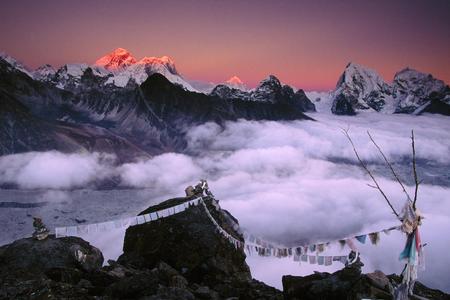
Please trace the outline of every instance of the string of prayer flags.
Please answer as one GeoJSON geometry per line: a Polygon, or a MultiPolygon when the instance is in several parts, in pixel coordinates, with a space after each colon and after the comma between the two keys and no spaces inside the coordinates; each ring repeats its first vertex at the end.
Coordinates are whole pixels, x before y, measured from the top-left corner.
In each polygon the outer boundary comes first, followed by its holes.
{"type": "MultiPolygon", "coordinates": [[[[235,247],[236,248],[244,248],[244,243],[234,237],[223,229],[217,222],[211,214],[209,210],[203,200],[200,198],[199,202],[202,204],[208,217],[216,227],[217,231],[220,233],[230,241],[235,247]]],[[[265,256],[269,256],[271,251],[267,251],[271,249],[267,249],[263,247],[259,247],[259,249],[257,249],[258,253],[259,254],[265,256]]]]}
{"type": "Polygon", "coordinates": [[[197,198],[178,205],[147,214],[111,221],[89,224],[80,225],[76,226],[60,227],[55,227],[55,234],[56,238],[64,237],[69,236],[78,236],[91,233],[97,233],[109,231],[116,229],[123,228],[140,224],[144,224],[153,221],[179,213],[183,211],[191,206],[200,204],[201,198],[197,198]]]}
{"type": "MultiPolygon", "coordinates": [[[[162,209],[151,213],[118,220],[104,222],[77,226],[59,227],[55,228],[56,237],[73,236],[82,235],[88,233],[95,233],[147,223],[182,212],[192,206],[201,204],[204,208],[206,213],[218,232],[237,248],[241,248],[250,255],[255,252],[259,255],[265,257],[270,256],[281,257],[293,257],[293,261],[329,266],[334,262],[340,262],[345,264],[347,261],[347,256],[323,256],[318,254],[325,251],[331,242],[326,242],[308,245],[304,245],[295,247],[280,247],[273,243],[264,240],[251,234],[244,233],[245,243],[234,237],[220,226],[211,214],[202,197],[201,197],[167,208],[162,209]]],[[[368,235],[372,244],[376,245],[380,239],[380,231],[338,240],[342,250],[347,245],[352,251],[358,251],[353,239],[357,240],[364,245],[368,235]]],[[[392,230],[399,229],[399,225],[382,230],[386,235],[392,230]]]]}
{"type": "MultiPolygon", "coordinates": [[[[245,244],[256,244],[255,249],[269,247],[272,251],[259,252],[260,255],[265,256],[274,256],[280,258],[293,256],[293,260],[296,262],[308,262],[312,264],[319,264],[325,266],[332,265],[335,261],[346,264],[347,260],[347,256],[321,256],[319,254],[325,251],[328,246],[332,243],[328,242],[305,245],[289,248],[281,247],[277,246],[273,243],[268,242],[261,238],[255,237],[252,234],[244,233],[245,244]]],[[[341,250],[347,245],[352,250],[356,252],[358,251],[354,241],[355,238],[360,243],[365,244],[368,236],[372,243],[376,244],[379,240],[381,231],[387,234],[391,232],[390,231],[399,229],[399,226],[394,226],[377,232],[373,232],[369,234],[365,234],[359,235],[345,239],[338,240],[341,250]]],[[[251,256],[251,251],[246,251],[251,256]]]]}

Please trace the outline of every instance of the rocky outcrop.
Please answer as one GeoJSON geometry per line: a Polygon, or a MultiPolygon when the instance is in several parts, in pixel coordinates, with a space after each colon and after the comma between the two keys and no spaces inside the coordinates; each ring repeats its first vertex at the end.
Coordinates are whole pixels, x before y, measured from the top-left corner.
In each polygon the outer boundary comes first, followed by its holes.
{"type": "Polygon", "coordinates": [[[356,101],[357,100],[352,100],[352,97],[350,96],[338,95],[334,100],[332,106],[332,112],[337,115],[355,115],[356,113],[354,108],[353,107],[352,103],[356,101]]]}
{"type": "MultiPolygon", "coordinates": [[[[313,300],[322,299],[349,300],[372,299],[383,299],[390,300],[394,298],[396,288],[401,282],[400,276],[392,275],[387,276],[381,271],[365,274],[361,274],[362,263],[358,262],[332,274],[318,272],[304,277],[298,276],[283,276],[282,280],[285,300],[313,300]]],[[[450,295],[444,293],[438,290],[430,289],[418,282],[414,286],[414,295],[409,296],[410,300],[419,299],[437,299],[446,300],[450,299],[450,295]]]]}
{"type": "Polygon", "coordinates": [[[32,238],[21,239],[0,248],[0,255],[2,271],[9,270],[26,270],[32,272],[43,272],[55,268],[73,268],[88,271],[99,269],[103,263],[103,256],[100,250],[92,246],[88,242],[76,237],[56,238],[51,234],[47,239],[41,240],[36,240],[32,238]]]}
{"type": "MultiPolygon", "coordinates": [[[[281,299],[281,293],[277,290],[252,279],[249,268],[245,262],[245,255],[242,249],[236,248],[218,232],[206,213],[203,205],[197,205],[189,208],[182,213],[171,216],[160,221],[147,223],[131,227],[127,230],[124,243],[124,254],[118,259],[119,263],[128,267],[143,269],[151,269],[157,267],[161,260],[174,268],[170,280],[180,281],[190,288],[192,293],[200,298],[218,298],[223,299],[233,297],[241,299],[281,299]]],[[[236,219],[218,206],[212,198],[206,198],[205,203],[214,218],[222,228],[239,240],[244,241],[238,230],[239,226],[236,219]]],[[[167,201],[144,211],[140,214],[147,214],[166,207],[179,204],[186,200],[185,198],[178,198],[167,201]]]]}

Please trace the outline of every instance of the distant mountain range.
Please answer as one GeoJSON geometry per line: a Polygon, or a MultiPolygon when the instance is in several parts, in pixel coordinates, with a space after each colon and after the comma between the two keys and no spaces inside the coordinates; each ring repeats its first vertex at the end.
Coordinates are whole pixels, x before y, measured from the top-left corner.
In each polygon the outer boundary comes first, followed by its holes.
{"type": "Polygon", "coordinates": [[[370,111],[388,113],[415,113],[428,112],[449,114],[450,88],[441,81],[430,75],[407,69],[397,73],[392,84],[386,84],[376,72],[353,63],[349,64],[340,78],[335,90],[327,94],[308,93],[313,101],[304,92],[283,84],[273,75],[265,79],[254,89],[248,89],[236,75],[226,82],[213,87],[209,84],[208,91],[201,93],[193,85],[200,87],[199,83],[191,84],[178,72],[172,59],[168,57],[147,57],[137,60],[127,50],[120,48],[96,60],[93,65],[81,64],[68,64],[56,69],[46,64],[32,72],[8,55],[0,55],[0,155],[30,151],[59,150],[64,152],[85,151],[97,151],[113,153],[123,162],[170,151],[184,151],[186,147],[185,136],[190,127],[207,122],[222,124],[226,121],[239,119],[256,120],[301,120],[312,119],[304,112],[315,112],[316,106],[336,114],[354,114],[360,111],[370,111]]]}
{"type": "Polygon", "coordinates": [[[314,106],[305,95],[301,98],[289,88],[280,84],[279,80],[272,76],[262,82],[260,87],[251,93],[260,96],[249,98],[223,98],[213,94],[209,95],[192,91],[190,87],[177,71],[172,61],[168,58],[145,58],[138,62],[122,49],[118,49],[111,54],[97,60],[96,64],[91,66],[83,64],[65,65],[56,71],[48,65],[31,72],[9,56],[3,55],[0,59],[0,155],[31,151],[57,150],[65,152],[86,151],[97,151],[113,153],[123,162],[170,151],[183,151],[186,147],[185,135],[190,127],[207,122],[214,122],[221,124],[229,120],[245,119],[252,120],[302,120],[311,118],[305,115],[305,106],[314,110],[314,106]]]}

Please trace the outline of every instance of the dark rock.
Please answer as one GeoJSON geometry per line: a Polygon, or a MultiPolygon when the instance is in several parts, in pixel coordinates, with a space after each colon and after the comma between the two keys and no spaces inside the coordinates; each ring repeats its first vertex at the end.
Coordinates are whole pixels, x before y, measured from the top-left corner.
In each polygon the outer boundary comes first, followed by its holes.
{"type": "MultiPolygon", "coordinates": [[[[395,290],[401,281],[399,277],[394,275],[387,276],[379,270],[368,274],[361,274],[360,268],[352,265],[332,274],[326,273],[317,273],[307,276],[283,276],[282,280],[285,299],[326,299],[359,300],[364,298],[369,299],[393,299],[395,290]]],[[[450,296],[440,291],[429,289],[417,282],[414,291],[415,296],[411,296],[410,299],[420,299],[417,297],[425,297],[431,299],[450,299],[450,296]]]]}
{"type": "Polygon", "coordinates": [[[192,293],[188,290],[179,288],[171,287],[162,287],[156,292],[158,293],[154,295],[149,297],[145,297],[142,299],[151,300],[192,300],[196,299],[192,293]]]}
{"type": "Polygon", "coordinates": [[[0,299],[37,299],[88,298],[91,291],[95,291],[88,282],[92,282],[91,277],[95,278],[92,273],[99,272],[103,262],[103,257],[100,251],[82,239],[74,237],[61,238],[57,239],[51,234],[46,240],[39,240],[28,238],[15,241],[11,244],[0,247],[0,299]]]}
{"type": "Polygon", "coordinates": [[[340,94],[334,99],[332,107],[332,113],[336,114],[337,115],[356,115],[355,111],[353,107],[353,103],[357,101],[357,99],[351,99],[342,94],[340,94]]]}
{"type": "MultiPolygon", "coordinates": [[[[450,294],[447,294],[439,290],[429,288],[419,282],[416,282],[414,286],[413,292],[414,296],[409,297],[413,300],[417,300],[425,298],[425,299],[448,300],[450,300],[450,294]]],[[[401,277],[395,274],[392,274],[387,276],[393,285],[398,286],[401,282],[401,277]]]]}
{"type": "Polygon", "coordinates": [[[122,299],[135,299],[140,297],[153,295],[157,293],[159,286],[159,281],[157,276],[151,272],[140,272],[140,273],[127,277],[120,279],[116,282],[109,286],[106,290],[106,294],[113,298],[122,299]]]}
{"type": "MultiPolygon", "coordinates": [[[[183,279],[187,280],[190,292],[200,299],[222,299],[235,297],[241,299],[282,299],[281,292],[264,284],[252,279],[249,268],[245,262],[245,255],[242,249],[237,249],[218,232],[207,215],[202,205],[198,205],[189,208],[183,212],[157,221],[134,226],[127,229],[124,245],[124,253],[117,262],[125,266],[138,269],[148,269],[155,268],[165,285],[173,287],[183,288],[186,283],[183,279]],[[161,259],[168,264],[160,263],[161,259]]],[[[239,230],[237,220],[226,211],[221,209],[212,198],[205,198],[205,202],[210,212],[221,227],[238,239],[243,240],[239,230]]],[[[145,210],[140,214],[145,214],[184,202],[189,198],[174,198],[145,210]]]]}
{"type": "MultiPolygon", "coordinates": [[[[186,270],[183,274],[190,282],[207,282],[211,284],[230,278],[236,278],[247,281],[251,278],[249,269],[245,262],[245,255],[242,250],[236,248],[227,240],[220,235],[205,212],[202,204],[187,209],[185,212],[165,218],[159,221],[134,226],[127,229],[124,244],[124,254],[117,260],[122,264],[150,268],[154,268],[161,259],[179,271],[186,270]]],[[[225,211],[216,211],[210,200],[206,202],[211,212],[221,226],[237,238],[243,240],[241,235],[233,229],[233,225],[226,216],[225,211]]],[[[152,207],[142,212],[144,214],[163,208],[165,203],[152,207]]],[[[183,201],[183,198],[178,198],[178,201],[183,201]]]]}
{"type": "Polygon", "coordinates": [[[71,268],[89,271],[98,269],[102,266],[103,260],[103,255],[99,250],[80,238],[74,237],[68,237],[56,239],[54,235],[50,235],[47,239],[39,241],[29,238],[18,240],[8,245],[0,247],[0,260],[3,270],[8,269],[25,269],[31,272],[43,272],[50,269],[57,268],[71,268]]]}

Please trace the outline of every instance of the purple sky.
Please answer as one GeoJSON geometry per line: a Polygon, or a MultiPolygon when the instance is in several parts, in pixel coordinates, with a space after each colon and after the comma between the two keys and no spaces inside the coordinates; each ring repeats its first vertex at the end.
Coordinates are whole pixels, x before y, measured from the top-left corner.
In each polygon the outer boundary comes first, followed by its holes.
{"type": "Polygon", "coordinates": [[[99,57],[118,47],[126,48],[137,57],[168,55],[174,59],[178,69],[187,78],[208,81],[221,82],[236,74],[251,87],[269,74],[275,74],[284,82],[306,89],[332,89],[349,60],[376,69],[387,81],[391,81],[395,72],[407,66],[429,73],[449,83],[450,79],[450,0],[416,1],[412,0],[396,1],[231,1],[80,1],[41,1],[6,1],[1,4],[0,17],[0,49],[33,68],[46,63],[58,66],[65,63],[83,62],[92,63],[99,57]]]}

